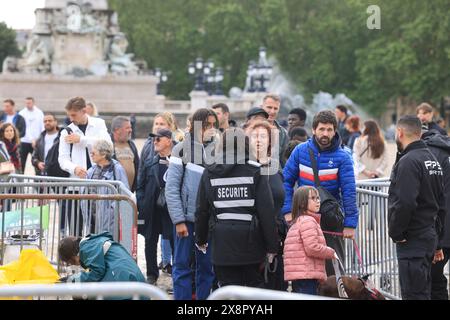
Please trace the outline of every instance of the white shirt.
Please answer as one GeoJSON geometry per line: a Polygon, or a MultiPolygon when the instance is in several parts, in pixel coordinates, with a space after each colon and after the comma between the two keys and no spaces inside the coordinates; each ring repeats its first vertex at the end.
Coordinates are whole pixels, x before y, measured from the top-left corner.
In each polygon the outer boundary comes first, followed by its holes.
{"type": "Polygon", "coordinates": [[[21,138],[21,142],[27,143],[31,143],[35,140],[37,140],[44,129],[44,122],[43,124],[44,115],[42,111],[38,108],[35,105],[31,111],[26,107],[18,113],[25,119],[26,125],[26,130],[25,137],[21,138]]]}
{"type": "Polygon", "coordinates": [[[70,145],[64,141],[68,134],[66,130],[62,130],[61,134],[59,148],[59,156],[58,160],[61,168],[65,171],[69,172],[72,178],[79,178],[75,176],[75,168],[79,166],[87,170],[86,147],[88,150],[90,159],[92,164],[94,164],[90,154],[93,146],[98,140],[106,140],[112,143],[111,139],[104,120],[99,118],[89,117],[88,115],[88,123],[85,134],[74,124],[72,123],[68,126],[74,133],[80,136],[80,143],[73,144],[72,157],[70,154],[70,145]]]}
{"type": "Polygon", "coordinates": [[[46,159],[48,152],[53,145],[54,141],[54,140],[58,135],[58,131],[57,131],[53,134],[45,134],[45,139],[44,144],[45,142],[44,149],[44,159],[46,159]]]}
{"type": "Polygon", "coordinates": [[[13,124],[13,119],[15,115],[15,114],[13,115],[6,115],[5,123],[9,123],[13,124]]]}

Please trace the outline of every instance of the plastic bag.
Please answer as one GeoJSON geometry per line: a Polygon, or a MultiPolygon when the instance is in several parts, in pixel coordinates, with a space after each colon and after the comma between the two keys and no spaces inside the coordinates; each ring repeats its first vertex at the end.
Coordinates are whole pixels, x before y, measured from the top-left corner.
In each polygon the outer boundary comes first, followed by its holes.
{"type": "Polygon", "coordinates": [[[0,267],[0,286],[4,285],[25,284],[52,284],[57,282],[59,278],[59,275],[41,251],[37,249],[24,249],[21,253],[19,259],[8,264],[0,267]]]}

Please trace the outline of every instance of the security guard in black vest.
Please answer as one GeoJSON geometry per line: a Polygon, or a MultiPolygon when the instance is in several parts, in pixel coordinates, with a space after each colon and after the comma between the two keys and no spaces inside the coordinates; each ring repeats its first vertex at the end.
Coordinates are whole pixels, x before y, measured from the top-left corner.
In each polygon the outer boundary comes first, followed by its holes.
{"type": "Polygon", "coordinates": [[[195,227],[196,245],[201,251],[206,249],[208,238],[211,238],[212,254],[212,261],[219,286],[232,285],[238,285],[254,287],[263,287],[264,283],[259,268],[266,258],[271,261],[277,251],[279,242],[274,213],[274,204],[267,178],[262,180],[260,166],[257,162],[249,161],[249,142],[243,130],[238,128],[233,128],[225,131],[222,142],[222,151],[215,164],[207,167],[203,174],[198,193],[195,227]]]}
{"type": "Polygon", "coordinates": [[[427,147],[424,142],[420,140],[421,134],[421,123],[415,116],[404,116],[399,120],[397,125],[396,140],[400,153],[399,157],[392,171],[388,202],[389,207],[388,216],[389,235],[396,244],[400,285],[403,300],[431,300],[431,264],[443,259],[442,249],[437,247],[438,238],[443,239],[442,226],[445,222],[445,206],[443,192],[443,173],[439,163],[427,147]]]}

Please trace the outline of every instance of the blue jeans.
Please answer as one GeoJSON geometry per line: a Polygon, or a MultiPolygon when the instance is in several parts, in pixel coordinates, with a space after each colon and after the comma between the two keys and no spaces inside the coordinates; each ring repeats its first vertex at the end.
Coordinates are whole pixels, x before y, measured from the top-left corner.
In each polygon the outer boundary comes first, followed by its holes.
{"type": "Polygon", "coordinates": [[[195,266],[196,272],[195,276],[196,292],[196,300],[204,300],[209,296],[215,276],[214,275],[211,260],[211,254],[209,246],[205,255],[195,247],[194,226],[193,222],[186,222],[189,234],[188,237],[180,238],[176,235],[176,231],[174,229],[174,261],[172,273],[174,296],[175,300],[192,300],[192,279],[190,261],[191,263],[191,252],[195,249],[195,266]]]}
{"type": "Polygon", "coordinates": [[[293,292],[298,293],[314,295],[317,295],[318,281],[314,279],[304,279],[300,280],[296,280],[292,281],[292,286],[293,292]]]}
{"type": "Polygon", "coordinates": [[[162,265],[165,266],[172,263],[172,249],[170,244],[170,240],[166,239],[163,239],[161,235],[160,239],[161,241],[161,255],[162,265]]]}

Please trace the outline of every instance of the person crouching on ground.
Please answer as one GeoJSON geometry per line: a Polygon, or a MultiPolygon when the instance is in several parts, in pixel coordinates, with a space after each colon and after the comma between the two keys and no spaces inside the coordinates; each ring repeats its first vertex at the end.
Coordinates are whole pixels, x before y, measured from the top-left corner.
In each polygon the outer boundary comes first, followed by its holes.
{"type": "Polygon", "coordinates": [[[85,238],[67,237],[61,240],[58,249],[60,260],[69,265],[75,265],[80,266],[86,270],[70,276],[67,278],[67,282],[114,282],[118,281],[145,282],[145,278],[134,260],[124,247],[120,244],[114,241],[112,235],[108,232],[104,232],[96,235],[92,234],[85,238]]]}
{"type": "Polygon", "coordinates": [[[325,269],[325,259],[334,259],[337,257],[335,251],[331,248],[327,246],[323,233],[320,227],[320,199],[318,190],[316,188],[307,186],[298,188],[294,194],[292,210],[292,225],[289,229],[285,243],[284,252],[284,277],[286,281],[291,280],[293,292],[307,294],[316,295],[319,281],[324,281],[328,278],[325,269]]]}

